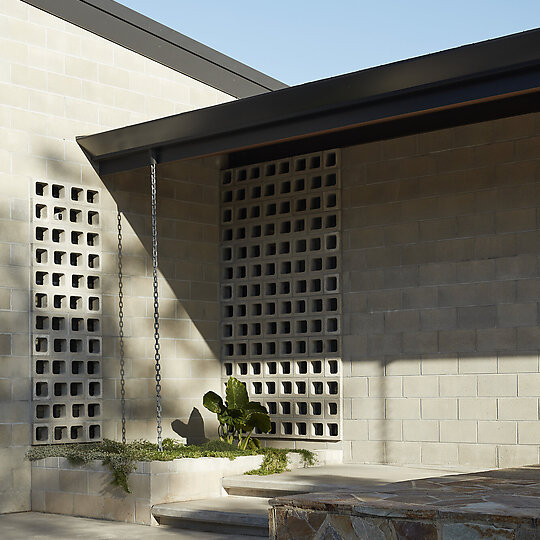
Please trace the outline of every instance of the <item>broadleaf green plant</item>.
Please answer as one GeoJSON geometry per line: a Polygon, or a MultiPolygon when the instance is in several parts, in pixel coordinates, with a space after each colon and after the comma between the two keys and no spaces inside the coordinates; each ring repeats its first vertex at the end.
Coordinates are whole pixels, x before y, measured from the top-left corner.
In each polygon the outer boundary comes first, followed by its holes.
{"type": "Polygon", "coordinates": [[[234,377],[229,377],[226,388],[226,402],[216,392],[208,391],[203,398],[203,404],[207,409],[216,414],[219,423],[218,432],[220,440],[232,444],[236,443],[239,449],[260,448],[260,442],[251,435],[256,428],[263,433],[268,433],[271,429],[270,417],[266,408],[257,402],[250,401],[245,384],[234,377]]]}

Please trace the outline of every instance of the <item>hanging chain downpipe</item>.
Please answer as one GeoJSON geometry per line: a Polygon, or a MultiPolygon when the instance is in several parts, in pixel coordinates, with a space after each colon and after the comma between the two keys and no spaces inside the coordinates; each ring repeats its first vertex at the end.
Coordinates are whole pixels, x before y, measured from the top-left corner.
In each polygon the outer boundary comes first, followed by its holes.
{"type": "Polygon", "coordinates": [[[151,209],[152,225],[152,252],[153,274],[154,323],[155,375],[156,387],[156,407],[157,429],[157,438],[158,450],[162,452],[162,426],[161,417],[162,413],[161,396],[161,378],[159,320],[158,270],[158,256],[157,233],[157,200],[156,177],[156,162],[155,155],[151,152],[151,199],[152,205],[151,209]]]}
{"type": "Polygon", "coordinates": [[[123,246],[122,239],[122,225],[120,208],[117,212],[118,254],[118,313],[119,335],[120,376],[121,411],[121,421],[122,443],[126,445],[126,411],[125,388],[125,356],[124,333],[124,303],[123,280],[123,267],[122,250],[123,246]]]}

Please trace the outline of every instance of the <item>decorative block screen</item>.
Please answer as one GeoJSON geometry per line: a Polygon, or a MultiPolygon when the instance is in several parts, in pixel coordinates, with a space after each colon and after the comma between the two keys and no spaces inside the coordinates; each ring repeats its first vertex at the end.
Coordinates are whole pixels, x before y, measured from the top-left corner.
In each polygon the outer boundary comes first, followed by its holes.
{"type": "Polygon", "coordinates": [[[340,221],[341,217],[339,155],[335,150],[221,171],[221,281],[223,382],[231,375],[245,382],[252,399],[262,402],[269,410],[274,425],[270,437],[339,440],[341,436],[341,271],[340,221]]]}
{"type": "Polygon", "coordinates": [[[101,438],[101,393],[102,389],[101,370],[102,347],[101,338],[101,249],[99,191],[81,186],[50,182],[38,181],[33,184],[32,211],[32,296],[33,444],[97,441],[101,438]]]}

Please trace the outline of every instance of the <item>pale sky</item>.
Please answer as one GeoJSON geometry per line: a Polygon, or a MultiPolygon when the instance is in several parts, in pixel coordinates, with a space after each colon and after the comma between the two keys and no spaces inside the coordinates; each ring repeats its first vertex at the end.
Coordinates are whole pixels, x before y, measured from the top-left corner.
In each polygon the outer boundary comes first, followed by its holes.
{"type": "Polygon", "coordinates": [[[120,3],[284,82],[291,85],[345,73],[483,40],[540,27],[540,0],[375,0],[371,1],[357,0],[287,0],[260,1],[234,0],[120,0],[120,3]]]}

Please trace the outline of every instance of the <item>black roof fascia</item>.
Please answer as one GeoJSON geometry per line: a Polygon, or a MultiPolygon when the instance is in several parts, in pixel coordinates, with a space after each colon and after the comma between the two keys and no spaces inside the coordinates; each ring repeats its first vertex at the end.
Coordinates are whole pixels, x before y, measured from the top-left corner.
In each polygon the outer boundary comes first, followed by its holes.
{"type": "Polygon", "coordinates": [[[144,56],[237,98],[246,97],[288,87],[287,85],[161,24],[134,11],[112,0],[22,0],[22,1],[144,56]]]}
{"type": "Polygon", "coordinates": [[[141,167],[147,164],[149,148],[157,152],[159,163],[221,152],[231,152],[327,132],[354,128],[366,124],[497,98],[540,88],[540,30],[533,30],[366,70],[285,89],[275,92],[143,123],[77,139],[102,174],[141,167]]]}

